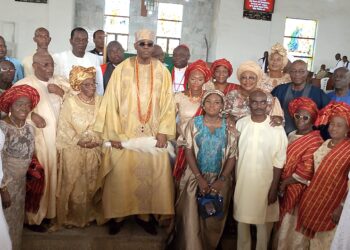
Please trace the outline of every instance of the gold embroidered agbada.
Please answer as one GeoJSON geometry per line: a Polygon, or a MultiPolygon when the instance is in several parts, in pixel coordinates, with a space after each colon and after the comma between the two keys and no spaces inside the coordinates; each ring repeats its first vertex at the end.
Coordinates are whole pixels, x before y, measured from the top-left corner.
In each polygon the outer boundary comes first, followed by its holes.
{"type": "Polygon", "coordinates": [[[59,155],[57,194],[57,221],[58,225],[73,225],[79,227],[84,227],[90,222],[96,219],[97,213],[92,204],[92,198],[94,193],[99,166],[101,162],[101,147],[90,148],[83,148],[77,145],[79,140],[89,140],[100,141],[99,135],[91,129],[93,128],[101,97],[95,95],[95,104],[93,105],[82,102],[77,95],[66,99],[62,107],[58,123],[56,143],[59,155]]]}
{"type": "Polygon", "coordinates": [[[33,124],[35,129],[35,154],[43,167],[45,172],[45,184],[44,193],[41,199],[39,209],[36,214],[31,213],[27,213],[27,223],[39,225],[44,218],[54,218],[56,215],[56,201],[57,171],[56,135],[57,123],[62,101],[61,97],[48,91],[47,85],[50,83],[56,84],[64,90],[67,91],[70,89],[70,85],[64,78],[55,76],[47,82],[41,81],[33,75],[34,76],[29,76],[16,83],[16,85],[26,84],[36,89],[40,96],[40,101],[33,111],[45,119],[46,125],[44,128],[36,128],[35,126],[30,119],[30,114],[27,119],[30,124],[33,124]]]}
{"type": "MultiPolygon", "coordinates": [[[[136,79],[135,57],[127,59],[116,67],[112,75],[101,104],[95,125],[95,131],[101,132],[104,140],[123,141],[131,138],[155,136],[159,133],[167,135],[168,139],[174,138],[176,126],[175,121],[175,106],[172,89],[170,72],[157,60],[151,59],[154,75],[150,76],[151,64],[145,65],[139,64],[139,95],[141,114],[146,115],[150,94],[152,94],[152,101],[150,111],[150,118],[146,124],[141,123],[138,114],[138,95],[136,79]],[[151,79],[153,79],[153,91],[151,91],[151,79]]],[[[174,190],[168,153],[162,152],[155,155],[123,149],[105,148],[102,164],[98,174],[96,201],[102,200],[104,218],[119,218],[131,215],[145,214],[174,215],[174,190]]]]}

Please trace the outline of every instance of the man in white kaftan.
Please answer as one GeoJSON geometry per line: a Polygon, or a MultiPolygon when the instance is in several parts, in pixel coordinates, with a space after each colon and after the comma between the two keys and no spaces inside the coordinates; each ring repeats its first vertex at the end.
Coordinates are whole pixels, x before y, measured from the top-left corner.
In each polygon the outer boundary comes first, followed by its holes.
{"type": "Polygon", "coordinates": [[[34,75],[26,77],[15,84],[16,85],[26,84],[34,88],[39,92],[40,100],[38,104],[33,110],[28,122],[33,124],[35,128],[35,154],[45,171],[45,182],[44,193],[41,199],[39,209],[37,213],[27,213],[27,223],[31,225],[40,225],[44,218],[54,219],[56,215],[56,197],[57,175],[56,131],[58,118],[64,94],[70,89],[69,83],[62,77],[53,76],[54,68],[54,63],[50,54],[44,52],[33,55],[33,63],[34,75]]]}
{"type": "Polygon", "coordinates": [[[278,126],[272,127],[270,124],[271,119],[266,113],[267,102],[266,95],[261,90],[257,90],[249,95],[251,114],[237,121],[236,127],[240,134],[238,145],[239,153],[236,171],[236,185],[234,197],[234,217],[238,222],[238,232],[237,249],[251,249],[250,223],[257,226],[257,244],[256,249],[267,249],[268,242],[270,235],[273,223],[279,220],[279,205],[277,199],[277,193],[281,171],[286,159],[287,139],[283,126],[278,126]]]}

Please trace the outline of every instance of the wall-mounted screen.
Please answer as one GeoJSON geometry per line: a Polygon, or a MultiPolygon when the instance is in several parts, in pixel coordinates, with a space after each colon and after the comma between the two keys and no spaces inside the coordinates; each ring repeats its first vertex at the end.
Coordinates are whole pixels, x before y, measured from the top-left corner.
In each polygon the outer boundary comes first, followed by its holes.
{"type": "Polygon", "coordinates": [[[244,10],[249,11],[254,11],[268,13],[273,13],[274,9],[275,0],[244,0],[244,10]]]}

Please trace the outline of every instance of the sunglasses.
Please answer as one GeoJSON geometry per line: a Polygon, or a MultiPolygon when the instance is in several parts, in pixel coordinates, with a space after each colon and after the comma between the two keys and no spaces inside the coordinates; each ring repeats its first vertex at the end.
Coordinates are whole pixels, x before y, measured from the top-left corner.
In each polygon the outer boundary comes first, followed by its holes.
{"type": "Polygon", "coordinates": [[[306,115],[294,114],[294,118],[297,120],[301,120],[302,119],[304,121],[308,121],[312,118],[311,117],[306,115]]]}
{"type": "Polygon", "coordinates": [[[139,46],[144,48],[144,47],[148,46],[146,47],[153,47],[154,43],[152,42],[146,43],[148,42],[141,42],[140,41],[139,46]]]}

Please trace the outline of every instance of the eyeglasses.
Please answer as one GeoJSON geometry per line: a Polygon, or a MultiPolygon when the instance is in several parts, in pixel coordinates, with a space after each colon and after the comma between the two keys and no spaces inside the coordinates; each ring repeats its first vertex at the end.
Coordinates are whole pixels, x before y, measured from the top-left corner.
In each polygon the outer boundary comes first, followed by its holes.
{"type": "Polygon", "coordinates": [[[240,81],[256,81],[257,79],[257,78],[253,76],[248,76],[250,77],[246,76],[242,76],[240,79],[240,81]]]}
{"type": "Polygon", "coordinates": [[[140,41],[139,46],[144,48],[144,47],[148,46],[146,47],[153,47],[154,43],[152,42],[146,43],[148,42],[141,42],[140,41]]]}
{"type": "Polygon", "coordinates": [[[306,73],[306,71],[304,70],[290,70],[290,72],[288,73],[293,74],[298,74],[302,75],[306,73]]]}
{"type": "Polygon", "coordinates": [[[3,72],[15,72],[16,70],[17,69],[5,68],[1,68],[0,71],[3,72]]]}
{"type": "Polygon", "coordinates": [[[294,114],[294,118],[297,120],[301,120],[302,119],[304,121],[308,121],[312,118],[311,117],[306,115],[294,114]]]}

